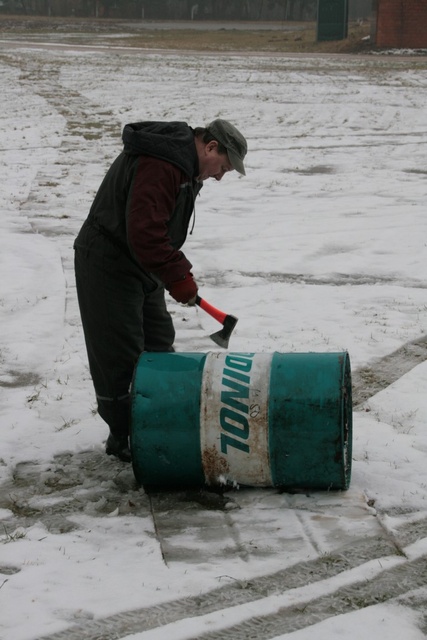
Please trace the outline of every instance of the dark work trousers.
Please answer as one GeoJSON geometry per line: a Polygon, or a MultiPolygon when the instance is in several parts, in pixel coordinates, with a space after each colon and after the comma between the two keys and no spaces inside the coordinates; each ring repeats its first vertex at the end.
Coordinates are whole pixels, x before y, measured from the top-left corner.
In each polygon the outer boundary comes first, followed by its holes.
{"type": "Polygon", "coordinates": [[[109,426],[112,434],[119,437],[129,433],[130,421],[130,388],[135,364],[142,351],[172,351],[175,333],[171,317],[166,308],[164,286],[155,277],[142,271],[128,256],[97,230],[84,225],[75,243],[75,273],[78,299],[91,374],[96,394],[99,414],[109,426]]]}

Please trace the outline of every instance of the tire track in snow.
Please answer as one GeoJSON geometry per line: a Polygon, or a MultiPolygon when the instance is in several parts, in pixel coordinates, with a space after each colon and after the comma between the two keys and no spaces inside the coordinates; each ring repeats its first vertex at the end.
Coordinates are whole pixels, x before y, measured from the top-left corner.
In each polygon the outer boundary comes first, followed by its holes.
{"type": "MultiPolygon", "coordinates": [[[[53,240],[58,246],[61,257],[66,286],[66,304],[64,324],[67,329],[79,323],[75,289],[73,260],[74,254],[72,247],[73,240],[87,214],[93,195],[93,180],[101,181],[106,167],[120,146],[120,123],[114,119],[108,109],[89,100],[78,91],[67,87],[67,71],[75,62],[64,59],[55,59],[47,52],[41,52],[36,56],[10,57],[9,63],[19,67],[21,71],[20,83],[24,86],[28,83],[31,92],[40,96],[52,107],[52,113],[64,117],[63,132],[51,131],[50,146],[57,151],[55,159],[41,167],[35,177],[26,201],[21,204],[20,211],[27,219],[33,231],[53,240]]],[[[81,339],[80,333],[76,338],[79,342],[76,351],[80,351],[81,339]]]]}
{"type": "Polygon", "coordinates": [[[39,170],[27,200],[21,207],[22,212],[27,216],[36,232],[51,237],[75,235],[86,216],[94,194],[93,187],[94,180],[101,180],[109,162],[120,146],[120,123],[112,118],[112,113],[104,107],[94,103],[77,91],[66,86],[67,76],[67,60],[52,61],[50,55],[38,57],[19,59],[23,78],[20,82],[24,85],[27,80],[33,90],[52,107],[52,111],[64,118],[64,128],[62,132],[52,132],[51,144],[57,151],[55,162],[46,165],[39,170]]]}
{"type": "MultiPolygon", "coordinates": [[[[411,590],[420,590],[419,596],[414,604],[422,610],[427,604],[427,593],[422,589],[425,585],[427,570],[427,555],[412,562],[402,564],[382,573],[371,580],[367,578],[344,587],[340,586],[332,593],[321,597],[301,602],[295,605],[285,606],[270,615],[256,616],[240,624],[228,627],[227,629],[189,636],[185,635],[188,640],[219,640],[233,638],[233,640],[269,640],[279,635],[294,632],[320,622],[328,618],[358,610],[371,606],[397,599],[402,595],[406,595],[409,583],[411,590]]],[[[176,636],[171,628],[171,636],[176,636]]]]}
{"type": "MultiPolygon", "coordinates": [[[[276,282],[288,284],[301,283],[305,284],[322,286],[326,285],[339,286],[343,286],[354,285],[352,286],[391,284],[412,288],[427,288],[427,283],[423,280],[413,279],[407,278],[403,279],[399,279],[393,276],[375,275],[352,273],[347,274],[337,273],[327,276],[315,276],[311,274],[270,272],[269,273],[257,272],[235,272],[233,275],[237,274],[243,278],[258,279],[268,279],[268,282],[276,282]]],[[[235,286],[242,286],[240,284],[235,286]]]]}
{"type": "Polygon", "coordinates": [[[370,365],[355,370],[352,374],[353,404],[355,408],[361,405],[372,396],[389,386],[418,365],[427,360],[427,336],[422,336],[408,342],[390,354],[373,361],[370,365]]]}
{"type": "Polygon", "coordinates": [[[198,596],[180,599],[155,606],[121,613],[99,620],[77,625],[60,632],[40,637],[36,640],[113,640],[131,634],[160,628],[169,637],[179,638],[180,621],[195,617],[199,623],[203,616],[209,616],[209,626],[227,627],[206,633],[198,632],[193,636],[186,634],[182,637],[197,640],[220,640],[231,637],[235,640],[265,640],[309,626],[331,617],[401,598],[405,605],[422,611],[427,602],[427,593],[425,589],[427,573],[427,555],[409,561],[393,554],[393,550],[385,540],[366,541],[344,554],[337,553],[311,562],[299,563],[275,574],[233,584],[198,596]],[[242,617],[247,618],[239,624],[226,625],[227,611],[251,603],[254,607],[242,609],[242,617]],[[251,615],[251,611],[268,610],[265,615],[251,615]],[[327,591],[324,596],[316,597],[312,592],[327,591]],[[274,597],[274,603],[268,602],[269,597],[274,597]],[[287,594],[292,604],[286,604],[287,594]],[[373,562],[376,558],[377,567],[373,562]]]}

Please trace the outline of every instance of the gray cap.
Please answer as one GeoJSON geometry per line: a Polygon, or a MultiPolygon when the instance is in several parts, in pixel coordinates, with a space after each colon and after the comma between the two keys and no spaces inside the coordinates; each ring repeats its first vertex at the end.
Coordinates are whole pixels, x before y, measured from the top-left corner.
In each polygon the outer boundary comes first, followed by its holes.
{"type": "Polygon", "coordinates": [[[206,128],[214,137],[218,141],[227,149],[227,153],[231,164],[236,171],[243,175],[246,175],[243,161],[247,151],[247,142],[243,135],[228,121],[221,119],[216,119],[209,124],[206,128]]]}

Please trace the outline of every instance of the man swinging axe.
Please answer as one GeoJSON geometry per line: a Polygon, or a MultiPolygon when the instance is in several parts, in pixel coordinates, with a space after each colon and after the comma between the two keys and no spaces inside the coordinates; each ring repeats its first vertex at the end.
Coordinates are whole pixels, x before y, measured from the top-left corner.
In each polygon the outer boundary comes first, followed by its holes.
{"type": "MultiPolygon", "coordinates": [[[[197,301],[198,287],[192,273],[192,265],[181,250],[186,238],[196,196],[209,177],[220,181],[227,172],[234,170],[245,176],[244,159],[248,149],[245,138],[230,122],[217,118],[205,127],[192,128],[186,122],[164,122],[148,121],[125,125],[122,136],[124,147],[107,172],[96,195],[87,218],[74,242],[76,287],[90,370],[96,394],[99,414],[110,428],[105,452],[124,461],[131,460],[128,437],[130,423],[129,390],[136,361],[143,351],[173,351],[175,332],[165,301],[165,288],[177,302],[193,305],[197,301]]],[[[231,329],[229,319],[226,332],[219,335],[224,347],[231,329]]]]}

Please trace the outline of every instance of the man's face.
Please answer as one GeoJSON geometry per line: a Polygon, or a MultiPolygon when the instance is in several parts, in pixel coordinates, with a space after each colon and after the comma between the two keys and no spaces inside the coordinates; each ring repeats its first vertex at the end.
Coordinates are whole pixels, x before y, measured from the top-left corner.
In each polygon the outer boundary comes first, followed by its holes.
{"type": "Polygon", "coordinates": [[[213,178],[220,182],[225,173],[233,170],[233,168],[226,153],[222,154],[218,153],[218,143],[215,141],[211,141],[204,146],[201,153],[201,158],[199,155],[199,165],[200,173],[198,178],[201,182],[209,178],[213,178]]]}

